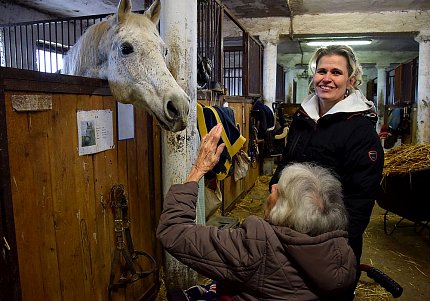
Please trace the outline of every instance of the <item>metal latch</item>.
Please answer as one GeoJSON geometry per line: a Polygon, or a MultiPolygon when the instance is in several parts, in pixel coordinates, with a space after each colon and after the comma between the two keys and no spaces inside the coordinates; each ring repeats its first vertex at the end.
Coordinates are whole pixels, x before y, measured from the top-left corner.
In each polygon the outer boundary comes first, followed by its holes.
{"type": "Polygon", "coordinates": [[[3,237],[4,244],[4,248],[5,246],[7,250],[10,251],[11,249],[5,237],[3,237]]]}
{"type": "Polygon", "coordinates": [[[3,241],[2,254],[3,259],[6,263],[6,250],[8,251],[12,250],[11,249],[5,237],[3,237],[3,241]]]}

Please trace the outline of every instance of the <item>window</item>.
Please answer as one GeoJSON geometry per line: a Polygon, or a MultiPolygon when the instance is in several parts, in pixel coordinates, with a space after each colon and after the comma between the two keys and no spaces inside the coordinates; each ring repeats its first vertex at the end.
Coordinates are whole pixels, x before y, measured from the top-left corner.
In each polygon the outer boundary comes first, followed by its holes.
{"type": "Polygon", "coordinates": [[[62,54],[48,51],[49,50],[38,49],[37,52],[37,61],[38,71],[54,73],[61,69],[63,65],[62,58],[62,54]]]}
{"type": "Polygon", "coordinates": [[[0,58],[1,58],[0,62],[0,66],[4,67],[6,66],[5,57],[5,52],[4,35],[3,30],[0,30],[0,58]]]}

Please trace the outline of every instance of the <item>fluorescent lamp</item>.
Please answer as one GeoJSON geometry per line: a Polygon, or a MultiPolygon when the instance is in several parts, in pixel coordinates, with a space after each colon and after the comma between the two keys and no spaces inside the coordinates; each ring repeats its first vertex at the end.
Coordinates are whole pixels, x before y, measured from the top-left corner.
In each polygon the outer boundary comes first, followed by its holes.
{"type": "Polygon", "coordinates": [[[307,42],[305,43],[309,46],[313,46],[317,47],[321,46],[338,45],[368,45],[372,43],[372,41],[370,40],[333,40],[331,41],[313,41],[307,42]]]}

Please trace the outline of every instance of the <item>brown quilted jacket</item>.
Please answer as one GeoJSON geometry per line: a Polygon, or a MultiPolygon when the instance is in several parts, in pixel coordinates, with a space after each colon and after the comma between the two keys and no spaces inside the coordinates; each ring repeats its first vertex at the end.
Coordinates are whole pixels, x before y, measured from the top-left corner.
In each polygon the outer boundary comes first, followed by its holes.
{"type": "Polygon", "coordinates": [[[347,242],[347,232],[339,230],[313,237],[295,231],[290,228],[272,225],[263,219],[255,216],[247,217],[239,228],[220,230],[214,226],[195,225],[198,185],[195,181],[183,184],[173,185],[166,196],[164,207],[157,230],[157,236],[163,246],[170,254],[202,275],[218,281],[217,288],[218,292],[224,295],[233,296],[233,300],[315,300],[324,299],[341,294],[353,284],[356,276],[356,264],[355,257],[347,242]]]}

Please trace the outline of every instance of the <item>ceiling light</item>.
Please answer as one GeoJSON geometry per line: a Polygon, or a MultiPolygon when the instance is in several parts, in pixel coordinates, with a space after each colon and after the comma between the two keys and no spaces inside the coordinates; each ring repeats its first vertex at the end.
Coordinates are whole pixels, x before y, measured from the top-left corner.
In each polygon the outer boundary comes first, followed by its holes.
{"type": "Polygon", "coordinates": [[[317,47],[321,46],[338,45],[368,45],[372,43],[372,41],[370,40],[333,40],[331,41],[313,41],[307,42],[305,43],[309,46],[313,46],[317,47]]]}

